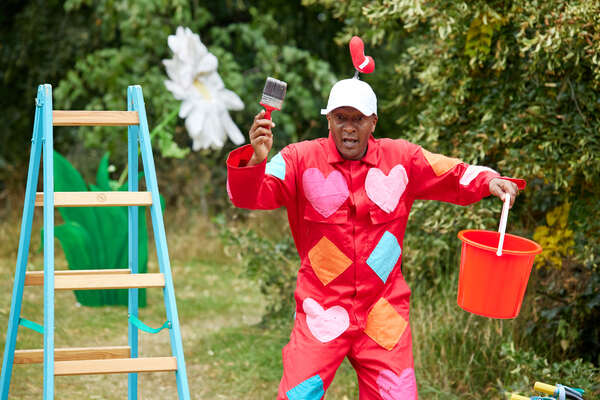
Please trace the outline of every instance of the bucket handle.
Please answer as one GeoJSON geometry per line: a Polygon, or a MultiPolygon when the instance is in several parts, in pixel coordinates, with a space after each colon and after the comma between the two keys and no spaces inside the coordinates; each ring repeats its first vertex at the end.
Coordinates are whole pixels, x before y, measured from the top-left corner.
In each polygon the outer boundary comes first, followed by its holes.
{"type": "Polygon", "coordinates": [[[511,198],[509,193],[505,193],[504,200],[500,220],[499,230],[500,235],[499,242],[496,254],[497,256],[501,256],[502,254],[504,240],[506,228],[508,213],[510,206],[510,198],[511,198]]]}

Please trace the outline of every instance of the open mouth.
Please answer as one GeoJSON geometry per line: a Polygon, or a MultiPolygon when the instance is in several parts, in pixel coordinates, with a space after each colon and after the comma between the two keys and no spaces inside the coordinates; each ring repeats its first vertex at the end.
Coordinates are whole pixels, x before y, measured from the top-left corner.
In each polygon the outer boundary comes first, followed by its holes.
{"type": "Polygon", "coordinates": [[[354,145],[358,144],[358,140],[357,139],[347,138],[343,138],[342,141],[345,146],[350,147],[354,146],[354,145]]]}

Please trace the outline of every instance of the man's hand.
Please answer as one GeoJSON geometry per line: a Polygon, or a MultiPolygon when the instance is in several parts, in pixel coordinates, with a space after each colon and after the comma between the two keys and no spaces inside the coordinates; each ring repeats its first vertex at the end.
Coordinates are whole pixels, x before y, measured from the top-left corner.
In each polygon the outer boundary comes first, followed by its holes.
{"type": "Polygon", "coordinates": [[[519,190],[515,183],[505,179],[499,178],[492,178],[489,183],[489,190],[491,194],[498,197],[502,200],[504,200],[505,193],[509,194],[511,198],[510,203],[510,207],[512,207],[519,190]]]}
{"type": "Polygon", "coordinates": [[[253,148],[254,153],[247,165],[253,165],[260,164],[267,156],[273,144],[273,138],[271,130],[275,125],[271,120],[262,118],[264,117],[265,111],[263,110],[254,117],[254,121],[250,129],[249,135],[251,144],[253,148]]]}

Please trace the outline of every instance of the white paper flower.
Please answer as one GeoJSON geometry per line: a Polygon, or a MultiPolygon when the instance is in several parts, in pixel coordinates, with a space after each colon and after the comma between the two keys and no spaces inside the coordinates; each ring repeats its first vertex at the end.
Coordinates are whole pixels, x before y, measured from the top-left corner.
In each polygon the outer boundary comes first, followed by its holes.
{"type": "Polygon", "coordinates": [[[209,52],[198,36],[189,29],[179,26],[176,31],[176,35],[168,36],[168,44],[173,53],[173,58],[163,60],[169,80],[165,80],[165,85],[175,98],[182,101],[179,112],[179,117],[185,118],[185,125],[188,132],[193,141],[193,150],[212,148],[217,149],[222,147],[228,137],[237,145],[241,144],[246,140],[230,116],[227,110],[240,110],[244,108],[244,104],[235,93],[225,88],[223,81],[217,72],[218,60],[213,54],[209,52]]]}

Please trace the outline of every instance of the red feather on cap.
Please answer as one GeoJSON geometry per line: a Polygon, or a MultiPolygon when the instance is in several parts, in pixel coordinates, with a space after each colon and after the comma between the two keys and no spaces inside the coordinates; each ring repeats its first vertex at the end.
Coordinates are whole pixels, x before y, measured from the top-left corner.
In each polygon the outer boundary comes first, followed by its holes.
{"type": "Polygon", "coordinates": [[[371,56],[365,56],[364,49],[364,44],[361,38],[357,36],[353,36],[350,41],[349,47],[352,60],[354,66],[359,72],[363,73],[368,74],[373,72],[375,68],[375,62],[371,56]]]}

